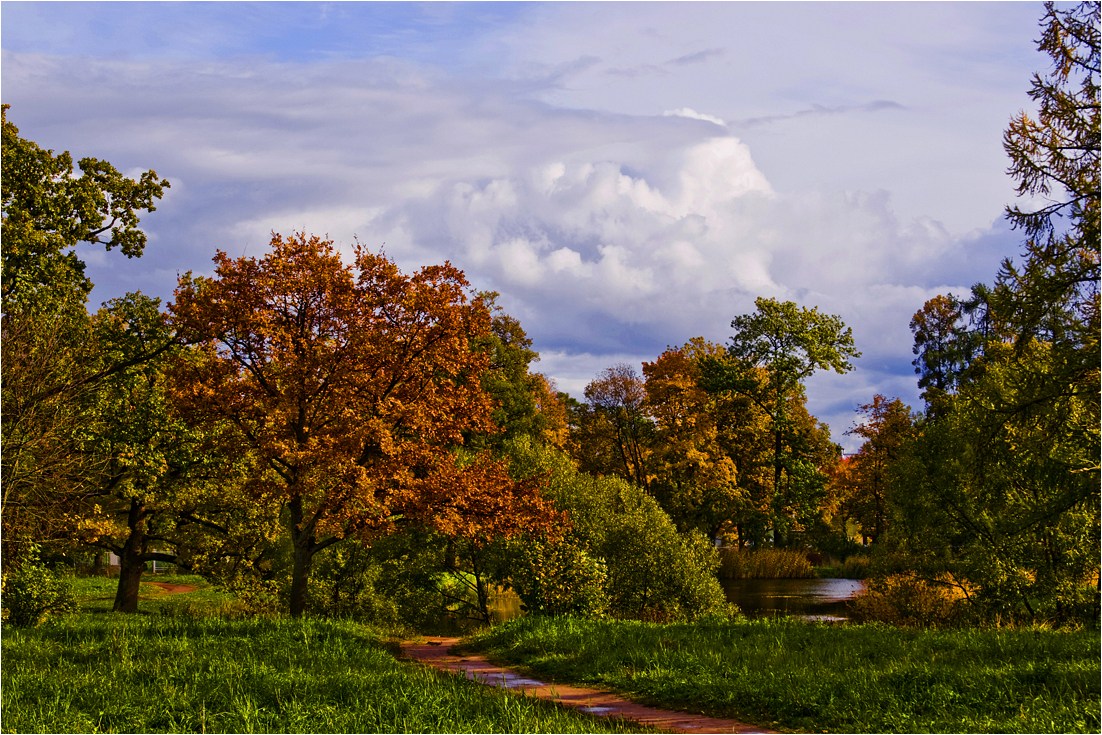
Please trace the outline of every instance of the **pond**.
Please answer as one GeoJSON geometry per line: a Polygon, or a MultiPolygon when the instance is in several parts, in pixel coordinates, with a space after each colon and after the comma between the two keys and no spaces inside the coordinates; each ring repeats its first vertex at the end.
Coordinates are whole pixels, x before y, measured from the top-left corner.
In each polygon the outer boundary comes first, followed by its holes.
{"type": "Polygon", "coordinates": [[[838,621],[847,619],[846,603],[864,591],[864,582],[860,580],[833,578],[814,578],[810,579],[748,579],[726,580],[722,582],[728,601],[736,604],[747,617],[793,616],[822,621],[838,621]]]}

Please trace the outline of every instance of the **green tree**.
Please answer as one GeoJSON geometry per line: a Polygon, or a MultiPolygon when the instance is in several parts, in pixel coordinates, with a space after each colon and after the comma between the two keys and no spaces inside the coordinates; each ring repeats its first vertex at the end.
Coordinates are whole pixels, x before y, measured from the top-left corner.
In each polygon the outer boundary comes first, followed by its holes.
{"type": "Polygon", "coordinates": [[[818,371],[829,369],[841,374],[853,369],[850,360],[861,356],[854,346],[852,331],[836,316],[801,307],[794,303],[758,297],[754,313],[736,317],[731,325],[735,332],[728,346],[731,361],[705,360],[702,383],[711,391],[733,391],[749,398],[770,416],[773,444],[772,451],[773,543],[783,547],[792,524],[792,508],[809,508],[814,495],[823,491],[826,479],[799,449],[801,433],[797,429],[797,414],[790,409],[795,405],[802,405],[804,381],[818,371]]]}
{"type": "Polygon", "coordinates": [[[679,534],[673,521],[642,488],[617,476],[596,477],[579,471],[565,454],[555,448],[538,445],[526,437],[507,443],[512,471],[517,478],[536,476],[543,477],[544,493],[567,518],[561,526],[561,539],[538,538],[535,546],[524,546],[514,554],[513,584],[530,609],[551,613],[576,612],[655,621],[690,619],[726,609],[725,598],[715,576],[719,557],[709,540],[697,532],[679,534]]]}
{"type": "Polygon", "coordinates": [[[138,226],[141,213],[151,211],[169,183],[149,170],[135,180],[123,176],[108,163],[92,158],[80,159],[81,174],[76,176],[69,153],[55,154],[20,136],[4,105],[2,113],[2,224],[0,228],[0,297],[4,358],[0,365],[2,376],[2,439],[3,555],[5,564],[17,561],[19,546],[29,540],[45,542],[66,537],[70,530],[61,516],[72,500],[88,489],[88,482],[100,469],[97,458],[82,450],[82,430],[91,392],[97,382],[166,349],[167,344],[147,345],[149,352],[129,355],[120,363],[105,363],[98,354],[86,302],[91,287],[75,249],[82,242],[118,248],[130,258],[140,255],[147,239],[138,226]]]}
{"type": "Polygon", "coordinates": [[[139,227],[140,212],[154,212],[154,203],[170,185],[150,169],[135,180],[124,176],[109,163],[92,157],[79,160],[80,176],[74,175],[72,156],[67,151],[57,155],[20,136],[18,130],[7,118],[8,105],[3,105],[3,183],[2,268],[0,272],[4,310],[8,311],[9,301],[39,290],[55,293],[61,289],[71,289],[86,295],[92,288],[84,273],[84,265],[74,251],[78,243],[102,244],[107,250],[118,248],[128,257],[141,256],[147,237],[139,227]]]}
{"type": "Polygon", "coordinates": [[[531,370],[532,363],[539,361],[539,354],[531,348],[532,342],[517,319],[505,313],[496,303],[497,292],[483,292],[478,295],[492,311],[491,332],[475,344],[490,354],[490,364],[482,379],[484,388],[494,400],[493,419],[499,430],[482,439],[497,445],[509,438],[521,435],[529,435],[560,446],[564,443],[566,432],[566,411],[546,377],[531,370]]]}
{"type": "MultiPolygon", "coordinates": [[[[1030,96],[1039,104],[1036,119],[1024,112],[1012,119],[1003,139],[1019,194],[1046,201],[1043,206],[1008,206],[1007,218],[1027,236],[1020,262],[1005,260],[992,288],[974,287],[972,301],[981,317],[955,326],[949,349],[969,352],[969,363],[925,421],[900,475],[905,486],[896,494],[903,526],[895,540],[909,550],[916,564],[932,570],[947,569],[980,586],[976,598],[998,613],[1066,620],[1081,613],[1085,583],[1098,574],[1100,405],[1099,364],[1099,4],[1090,2],[1061,10],[1046,4],[1039,47],[1052,61],[1050,72],[1034,76],[1030,96]]],[[[916,352],[925,338],[916,330],[916,352]]]]}

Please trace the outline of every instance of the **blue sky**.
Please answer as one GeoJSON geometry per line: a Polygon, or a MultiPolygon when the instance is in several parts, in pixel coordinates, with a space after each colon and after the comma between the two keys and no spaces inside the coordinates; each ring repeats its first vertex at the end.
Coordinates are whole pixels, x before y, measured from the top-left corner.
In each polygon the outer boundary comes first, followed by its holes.
{"type": "Polygon", "coordinates": [[[621,361],[636,365],[698,335],[725,343],[733,316],[750,311],[757,295],[788,299],[844,317],[864,355],[852,374],[816,376],[809,384],[809,405],[848,449],[855,409],[878,392],[917,404],[908,321],[927,298],[992,279],[1001,259],[1019,252],[1019,239],[1002,221],[1002,208],[1014,199],[1000,136],[1012,114],[1032,106],[1025,92],[1044,59],[1034,48],[1042,6],[1032,2],[378,3],[5,3],[0,6],[2,96],[22,134],[46,147],[100,157],[133,174],[150,167],[173,182],[167,197],[143,223],[151,241],[141,260],[86,250],[96,302],[137,289],[169,300],[179,272],[207,272],[216,247],[235,255],[261,255],[272,233],[303,229],[328,235],[349,249],[354,239],[384,249],[405,269],[450,258],[477,288],[501,291],[500,303],[522,322],[541,354],[539,368],[576,396],[601,369],[621,361]]]}

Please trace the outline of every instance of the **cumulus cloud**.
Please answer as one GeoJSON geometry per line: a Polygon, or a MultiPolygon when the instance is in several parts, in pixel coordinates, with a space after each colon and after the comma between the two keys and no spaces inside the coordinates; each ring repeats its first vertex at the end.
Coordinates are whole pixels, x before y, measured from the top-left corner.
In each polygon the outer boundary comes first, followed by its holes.
{"type": "MultiPolygon", "coordinates": [[[[146,256],[124,263],[115,254],[88,256],[97,299],[136,289],[170,298],[177,273],[208,270],[215,247],[236,255],[260,255],[272,230],[326,233],[349,249],[354,239],[385,251],[406,269],[448,258],[465,270],[476,288],[502,292],[501,303],[520,320],[544,356],[539,368],[576,395],[603,367],[654,359],[665,348],[701,336],[724,343],[732,316],[752,310],[760,294],[839,314],[852,327],[862,356],[857,373],[816,378],[811,387],[812,410],[830,422],[837,440],[852,421],[852,409],[878,392],[916,400],[907,323],[920,304],[939,292],[963,293],[974,281],[987,280],[1016,238],[995,221],[1010,189],[1003,184],[999,132],[1007,116],[1021,104],[1005,89],[1012,74],[1024,88],[1029,76],[1006,64],[986,65],[966,76],[926,41],[901,42],[899,28],[952,28],[955,42],[968,49],[1003,49],[1011,13],[953,5],[861,9],[828,5],[804,8],[788,24],[793,42],[779,49],[771,37],[778,17],[765,4],[535,4],[503,13],[490,32],[454,33],[446,54],[433,58],[435,44],[424,41],[406,59],[399,39],[413,32],[404,25],[372,36],[377,52],[351,56],[351,30],[338,47],[283,51],[295,34],[267,29],[260,55],[228,58],[239,23],[223,27],[210,57],[201,44],[159,53],[154,44],[136,45],[133,53],[74,56],[73,46],[58,42],[43,46],[30,34],[15,50],[7,23],[3,58],[4,101],[13,103],[11,117],[29,138],[76,155],[96,155],[130,171],[154,168],[174,183],[157,212],[142,222],[151,236],[146,256]],[[824,38],[819,31],[828,15],[846,39],[824,38]],[[508,12],[524,12],[523,22],[509,23],[508,12]]],[[[335,6],[334,14],[383,12],[374,4],[335,6]]],[[[435,8],[456,29],[466,6],[435,8]]],[[[140,14],[129,19],[128,34],[141,34],[140,14]]]]}

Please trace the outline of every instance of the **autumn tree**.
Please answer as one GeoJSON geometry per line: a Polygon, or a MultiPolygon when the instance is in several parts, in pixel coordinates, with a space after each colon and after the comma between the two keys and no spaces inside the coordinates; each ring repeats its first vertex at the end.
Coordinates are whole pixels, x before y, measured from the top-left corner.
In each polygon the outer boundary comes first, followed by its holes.
{"type": "Polygon", "coordinates": [[[449,264],[426,267],[406,276],[388,259],[357,246],[353,265],[346,267],[331,242],[299,233],[286,238],[274,234],[267,256],[235,259],[218,252],[214,277],[183,277],[171,308],[177,328],[211,358],[197,363],[180,389],[195,414],[232,422],[238,441],[255,453],[262,470],[249,480],[248,489],[257,500],[282,506],[294,555],[289,607],[293,616],[303,615],[313,559],[317,553],[345,538],[379,532],[397,523],[419,523],[443,533],[471,538],[510,534],[550,519],[533,484],[513,483],[500,463],[483,454],[457,453],[466,433],[488,433],[492,427],[492,403],[482,384],[490,355],[472,348],[472,341],[490,333],[492,319],[484,302],[471,298],[464,274],[449,264]]]}
{"type": "MultiPolygon", "coordinates": [[[[842,374],[852,369],[851,359],[861,356],[854,346],[852,331],[836,316],[801,307],[794,303],[758,297],[754,313],[736,317],[730,326],[735,330],[727,349],[732,361],[726,363],[714,359],[704,361],[702,382],[712,391],[732,391],[747,397],[769,414],[772,434],[772,489],[774,501],[773,534],[775,544],[783,546],[793,516],[783,508],[806,508],[813,495],[822,491],[826,480],[799,450],[799,445],[808,435],[796,431],[798,414],[789,409],[796,404],[802,405],[804,381],[818,371],[828,369],[842,374]]],[[[810,428],[809,417],[800,422],[810,428]]]]}
{"type": "Polygon", "coordinates": [[[847,433],[861,437],[864,441],[858,451],[847,463],[847,472],[852,491],[844,502],[846,515],[857,523],[864,541],[868,543],[876,543],[885,531],[890,517],[889,498],[890,472],[914,434],[914,419],[910,407],[897,398],[891,400],[877,393],[871,403],[863,405],[858,409],[864,419],[847,433]]]}
{"type": "Polygon", "coordinates": [[[583,470],[599,474],[615,474],[645,489],[649,480],[648,466],[653,426],[652,418],[646,412],[644,382],[632,366],[622,363],[606,369],[585,387],[586,404],[575,408],[575,432],[578,436],[581,464],[583,470]]]}
{"type": "Polygon", "coordinates": [[[750,499],[748,489],[740,484],[739,468],[731,456],[728,431],[736,419],[729,414],[738,408],[729,397],[707,392],[700,385],[700,362],[704,357],[722,358],[724,347],[697,338],[678,349],[668,349],[654,361],[643,363],[647,409],[655,421],[655,443],[651,492],[683,531],[695,529],[715,538],[728,526],[739,522],[745,515],[750,499]]]}

